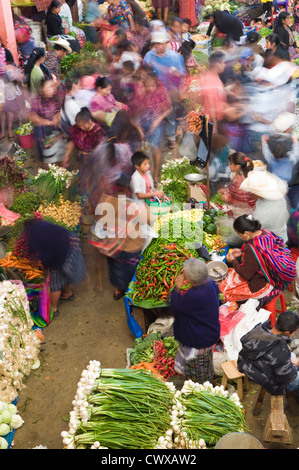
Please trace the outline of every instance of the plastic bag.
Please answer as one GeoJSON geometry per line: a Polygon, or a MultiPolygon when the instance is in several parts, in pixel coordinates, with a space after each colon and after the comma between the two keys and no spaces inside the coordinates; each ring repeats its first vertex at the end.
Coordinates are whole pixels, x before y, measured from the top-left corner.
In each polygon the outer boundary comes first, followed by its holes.
{"type": "Polygon", "coordinates": [[[197,146],[195,142],[194,137],[192,133],[186,132],[186,133],[181,144],[179,148],[179,152],[181,156],[185,156],[189,158],[190,161],[195,161],[197,158],[197,146]]]}
{"type": "Polygon", "coordinates": [[[242,347],[241,338],[247,333],[255,327],[258,323],[262,323],[268,320],[269,316],[269,311],[261,308],[258,312],[257,309],[259,302],[257,299],[250,299],[240,307],[239,311],[240,311],[246,314],[243,317],[231,331],[226,335],[220,337],[223,343],[224,349],[227,353],[228,357],[228,360],[234,360],[238,358],[238,354],[242,347]]]}
{"type": "Polygon", "coordinates": [[[244,312],[237,310],[231,312],[226,315],[224,315],[221,311],[221,306],[219,310],[220,332],[220,336],[222,337],[229,334],[236,326],[242,319],[245,315],[245,312],[244,312]]]}
{"type": "Polygon", "coordinates": [[[173,329],[174,317],[172,316],[159,316],[155,321],[155,322],[150,325],[148,329],[147,334],[155,333],[156,332],[160,332],[163,337],[172,336],[173,334],[173,329]]]}

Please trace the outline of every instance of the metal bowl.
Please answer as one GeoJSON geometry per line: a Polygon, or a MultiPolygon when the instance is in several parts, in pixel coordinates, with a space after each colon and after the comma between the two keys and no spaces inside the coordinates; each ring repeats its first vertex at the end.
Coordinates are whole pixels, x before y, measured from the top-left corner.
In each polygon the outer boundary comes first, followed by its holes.
{"type": "Polygon", "coordinates": [[[195,183],[200,181],[204,179],[205,177],[204,175],[197,173],[192,173],[184,176],[185,180],[195,183]]]}
{"type": "Polygon", "coordinates": [[[12,229],[12,226],[0,226],[0,238],[4,236],[9,233],[12,229]]]}
{"type": "Polygon", "coordinates": [[[207,264],[207,266],[208,272],[210,277],[215,281],[218,282],[225,278],[227,275],[228,271],[228,267],[224,262],[220,261],[212,261],[207,264]]]}

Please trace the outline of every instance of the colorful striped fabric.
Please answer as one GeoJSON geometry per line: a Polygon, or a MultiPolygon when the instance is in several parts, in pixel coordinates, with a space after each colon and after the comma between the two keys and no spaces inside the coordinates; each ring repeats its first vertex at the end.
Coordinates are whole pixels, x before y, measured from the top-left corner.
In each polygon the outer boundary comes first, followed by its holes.
{"type": "Polygon", "coordinates": [[[296,266],[291,256],[291,251],[285,247],[283,239],[279,237],[272,232],[263,229],[263,235],[254,238],[249,244],[260,266],[263,273],[270,284],[278,288],[282,291],[292,283],[296,276],[296,266]]]}

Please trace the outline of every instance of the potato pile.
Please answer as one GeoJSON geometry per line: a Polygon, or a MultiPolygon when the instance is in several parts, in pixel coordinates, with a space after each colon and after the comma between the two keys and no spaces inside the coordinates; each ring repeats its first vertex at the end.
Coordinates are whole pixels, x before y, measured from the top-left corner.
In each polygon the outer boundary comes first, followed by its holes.
{"type": "Polygon", "coordinates": [[[191,35],[192,40],[196,42],[199,42],[204,41],[210,39],[210,37],[204,34],[202,34],[199,33],[191,35]]]}
{"type": "Polygon", "coordinates": [[[39,206],[38,211],[42,217],[50,217],[54,219],[58,222],[60,222],[70,227],[75,227],[79,224],[81,215],[81,206],[79,202],[72,202],[69,200],[65,200],[61,194],[59,197],[59,201],[57,205],[53,203],[47,204],[43,204],[39,206]]]}

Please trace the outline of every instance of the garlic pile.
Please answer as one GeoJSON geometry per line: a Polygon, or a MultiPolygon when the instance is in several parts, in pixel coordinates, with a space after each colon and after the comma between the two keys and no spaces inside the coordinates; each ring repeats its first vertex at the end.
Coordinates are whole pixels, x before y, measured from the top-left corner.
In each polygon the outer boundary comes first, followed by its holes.
{"type": "Polygon", "coordinates": [[[23,380],[25,376],[29,375],[31,370],[38,361],[39,348],[40,340],[37,335],[35,330],[32,329],[33,323],[30,314],[29,304],[25,289],[22,283],[16,284],[9,281],[2,281],[0,284],[0,400],[8,403],[13,401],[17,397],[20,390],[24,388],[23,380]]]}
{"type": "MultiPolygon", "coordinates": [[[[70,413],[69,431],[62,431],[61,434],[64,446],[68,449],[75,449],[74,438],[77,429],[81,422],[88,422],[88,408],[89,404],[86,400],[94,385],[96,379],[100,376],[101,364],[99,361],[93,360],[95,361],[90,361],[86,369],[82,371],[80,380],[77,384],[77,392],[73,401],[73,409],[70,413]]],[[[91,448],[102,448],[99,442],[95,442],[91,448]]]]}

